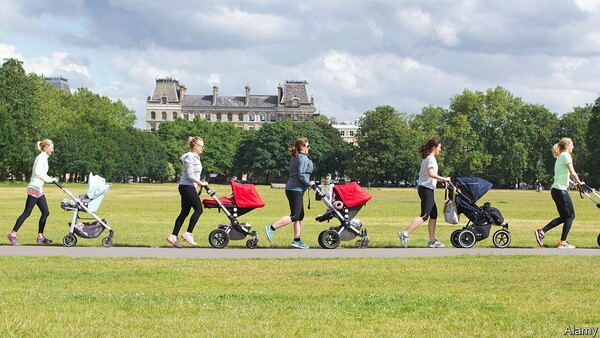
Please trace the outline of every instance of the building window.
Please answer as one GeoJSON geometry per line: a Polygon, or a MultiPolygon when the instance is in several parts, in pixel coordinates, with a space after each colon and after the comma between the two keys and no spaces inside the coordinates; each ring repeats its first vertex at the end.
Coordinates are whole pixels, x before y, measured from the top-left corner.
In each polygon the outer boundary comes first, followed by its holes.
{"type": "Polygon", "coordinates": [[[194,111],[194,118],[198,118],[200,115],[200,113],[196,111],[195,113],[194,111]]]}
{"type": "Polygon", "coordinates": [[[238,121],[243,121],[243,113],[239,113],[238,116],[238,121]]]}
{"type": "Polygon", "coordinates": [[[243,127],[244,126],[240,125],[238,127],[240,131],[243,131],[243,127]]]}
{"type": "Polygon", "coordinates": [[[183,118],[186,120],[189,120],[189,112],[185,111],[183,114],[183,118]]]}
{"type": "Polygon", "coordinates": [[[311,115],[308,114],[304,115],[304,121],[310,121],[310,116],[311,115]]]}
{"type": "Polygon", "coordinates": [[[168,100],[166,96],[163,96],[162,95],[161,100],[163,104],[167,104],[167,100],[168,100]]]}
{"type": "Polygon", "coordinates": [[[220,122],[222,119],[222,115],[221,113],[217,113],[216,116],[216,121],[220,122]]]}
{"type": "Polygon", "coordinates": [[[341,137],[344,137],[345,135],[345,131],[341,130],[340,129],[339,133],[341,137]]]}
{"type": "Polygon", "coordinates": [[[349,131],[349,135],[350,137],[354,137],[354,131],[350,130],[352,131],[349,131]]]}
{"type": "Polygon", "coordinates": [[[248,115],[248,120],[251,121],[255,121],[255,114],[254,112],[250,112],[248,115]]]}
{"type": "Polygon", "coordinates": [[[271,122],[275,122],[277,120],[277,116],[276,113],[270,113],[269,118],[269,119],[271,122]]]}
{"type": "Polygon", "coordinates": [[[205,112],[205,120],[207,121],[211,121],[211,113],[209,112],[205,112]]]}
{"type": "Polygon", "coordinates": [[[166,112],[162,112],[161,116],[162,120],[167,120],[167,114],[166,112]]]}
{"type": "Polygon", "coordinates": [[[155,120],[156,118],[156,114],[153,110],[150,115],[151,120],[155,120]]]}
{"type": "Polygon", "coordinates": [[[259,118],[261,122],[265,122],[266,118],[266,114],[264,112],[260,112],[259,114],[259,118]]]}
{"type": "Polygon", "coordinates": [[[292,106],[294,107],[298,107],[299,105],[299,99],[297,97],[293,97],[295,98],[292,98],[292,106]]]}
{"type": "Polygon", "coordinates": [[[232,120],[232,113],[227,113],[227,122],[231,122],[232,120]]]}
{"type": "Polygon", "coordinates": [[[294,121],[298,121],[298,114],[292,114],[292,120],[294,121]]]}
{"type": "Polygon", "coordinates": [[[172,114],[172,118],[173,120],[177,119],[178,115],[177,112],[173,112],[172,114]]]}
{"type": "Polygon", "coordinates": [[[150,130],[151,132],[155,132],[156,130],[156,123],[150,123],[150,130]]]}
{"type": "Polygon", "coordinates": [[[248,130],[255,130],[255,127],[254,126],[250,126],[249,125],[248,130]]]}

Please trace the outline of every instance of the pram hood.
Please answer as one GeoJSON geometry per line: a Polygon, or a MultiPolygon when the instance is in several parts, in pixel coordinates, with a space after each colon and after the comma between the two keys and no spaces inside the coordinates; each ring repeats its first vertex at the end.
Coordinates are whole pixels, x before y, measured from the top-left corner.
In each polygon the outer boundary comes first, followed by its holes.
{"type": "Polygon", "coordinates": [[[240,208],[261,208],[265,206],[265,204],[262,200],[253,184],[241,184],[235,181],[231,181],[233,196],[237,206],[240,208]]]}
{"type": "Polygon", "coordinates": [[[478,201],[488,191],[493,187],[493,184],[486,180],[481,178],[475,177],[460,177],[455,179],[455,184],[460,190],[464,194],[470,199],[473,203],[478,201]]]}
{"type": "Polygon", "coordinates": [[[351,182],[343,185],[335,185],[334,190],[335,194],[342,200],[347,207],[351,208],[360,205],[364,204],[369,201],[372,197],[361,187],[355,182],[351,182]]]}
{"type": "Polygon", "coordinates": [[[111,184],[106,184],[105,179],[101,177],[90,172],[88,179],[88,187],[87,196],[90,200],[87,207],[93,212],[96,212],[100,205],[104,196],[111,186],[111,184]]]}

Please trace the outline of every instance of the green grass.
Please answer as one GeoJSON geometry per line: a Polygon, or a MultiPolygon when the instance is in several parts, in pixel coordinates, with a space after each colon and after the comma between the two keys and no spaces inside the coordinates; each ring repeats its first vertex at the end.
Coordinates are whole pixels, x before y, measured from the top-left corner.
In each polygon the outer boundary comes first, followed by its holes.
{"type": "MultiPolygon", "coordinates": [[[[600,292],[596,286],[600,276],[600,257],[558,256],[464,256],[453,257],[386,259],[252,259],[230,260],[178,259],[111,259],[55,257],[0,257],[0,336],[125,336],[129,337],[150,336],[312,336],[383,336],[483,336],[487,337],[508,336],[520,337],[561,336],[568,325],[595,327],[600,326],[600,292]]],[[[109,219],[116,232],[115,245],[164,247],[178,211],[179,199],[175,184],[116,184],[108,193],[98,213],[101,217],[109,219]]],[[[371,237],[371,246],[399,247],[397,235],[419,211],[418,197],[413,189],[370,189],[373,199],[359,214],[371,237]]],[[[533,229],[547,223],[556,213],[549,192],[491,190],[480,202],[489,201],[500,209],[509,223],[513,239],[512,247],[534,247],[533,229]]],[[[597,248],[600,212],[587,200],[572,194],[577,215],[569,240],[579,247],[597,248]]],[[[250,222],[259,230],[260,247],[268,247],[262,227],[288,212],[283,190],[259,186],[259,192],[267,205],[240,218],[250,222]]],[[[7,233],[22,210],[25,199],[25,184],[0,184],[0,227],[7,233]]],[[[46,188],[51,211],[45,235],[58,241],[64,236],[71,213],[60,210],[59,201],[66,196],[53,186],[46,188]]],[[[317,246],[316,236],[328,225],[315,222],[313,217],[323,212],[324,204],[312,200],[303,231],[303,238],[310,246],[317,246]]],[[[195,232],[200,246],[208,247],[207,235],[218,223],[227,221],[223,214],[211,209],[205,211],[195,232]]],[[[18,234],[22,244],[33,244],[39,215],[37,209],[18,234]]],[[[289,247],[293,229],[287,227],[277,232],[274,247],[289,247]]],[[[427,229],[423,226],[411,235],[411,246],[426,246],[427,229]]],[[[437,237],[447,244],[450,233],[457,228],[440,221],[437,237]]],[[[547,246],[554,246],[560,235],[560,228],[548,233],[547,246]]],[[[77,246],[100,246],[100,239],[80,239],[77,246]]],[[[77,194],[86,192],[84,184],[68,184],[67,188],[77,194]]],[[[230,186],[214,186],[220,196],[229,195],[230,186]]],[[[479,247],[492,247],[491,238],[475,244],[479,247]]],[[[437,190],[438,206],[443,204],[443,190],[437,190]]],[[[230,246],[244,247],[244,241],[232,241],[230,246]]],[[[343,246],[352,247],[354,242],[343,242],[343,246]]]]}
{"type": "MultiPolygon", "coordinates": [[[[179,197],[176,184],[115,184],[107,194],[97,214],[101,217],[109,219],[109,223],[115,230],[115,246],[147,246],[156,247],[169,245],[165,239],[171,231],[179,210],[179,197]]],[[[411,220],[420,213],[419,200],[414,189],[374,188],[367,191],[374,197],[358,214],[369,234],[372,247],[399,247],[397,232],[405,228],[411,220]]],[[[533,247],[537,245],[533,236],[533,230],[544,225],[558,215],[549,191],[537,192],[533,191],[497,190],[493,189],[480,200],[480,204],[488,200],[502,212],[510,227],[512,238],[511,247],[533,247]]],[[[292,227],[288,226],[277,231],[274,244],[269,246],[264,234],[264,226],[289,213],[284,191],[266,186],[258,186],[258,191],[267,205],[238,218],[242,221],[250,222],[259,235],[259,247],[289,247],[292,239],[292,227]]],[[[571,192],[577,214],[569,238],[570,242],[578,247],[597,248],[597,237],[600,231],[600,211],[588,199],[581,200],[578,194],[571,192]]],[[[23,209],[25,200],[25,184],[6,184],[0,184],[0,204],[2,208],[0,215],[0,227],[8,233],[23,209]]],[[[59,242],[68,230],[67,224],[71,219],[72,214],[60,209],[60,199],[68,197],[54,186],[46,185],[46,193],[51,212],[46,229],[46,236],[59,242]]],[[[318,246],[317,239],[319,233],[335,223],[317,223],[313,218],[324,212],[325,207],[322,202],[314,200],[314,193],[311,193],[311,210],[306,209],[302,238],[309,246],[318,246]]],[[[196,242],[203,247],[209,247],[208,234],[220,223],[227,223],[227,217],[215,209],[205,209],[195,230],[196,242]]],[[[37,208],[21,229],[19,237],[22,244],[34,244],[39,214],[37,208]]],[[[425,247],[428,239],[426,225],[422,224],[411,236],[410,247],[425,247]]],[[[440,216],[437,233],[438,239],[450,246],[449,235],[460,226],[446,224],[440,216]]],[[[547,233],[546,246],[555,246],[560,237],[561,226],[547,233]]],[[[86,193],[86,184],[66,184],[67,188],[76,194],[86,193]]],[[[80,239],[77,246],[100,246],[100,239],[80,239]]],[[[230,196],[230,186],[215,185],[218,196],[230,196]]],[[[440,188],[436,194],[438,208],[443,208],[444,190],[440,188]]],[[[477,247],[494,247],[489,238],[476,244],[477,247]]],[[[245,241],[231,241],[229,247],[245,247],[245,241]]],[[[355,241],[344,241],[341,247],[355,247],[355,241]]],[[[462,215],[461,227],[467,219],[462,215]]],[[[209,198],[205,192],[201,198],[209,198]]],[[[493,227],[491,231],[497,231],[499,227],[493,227]]]]}

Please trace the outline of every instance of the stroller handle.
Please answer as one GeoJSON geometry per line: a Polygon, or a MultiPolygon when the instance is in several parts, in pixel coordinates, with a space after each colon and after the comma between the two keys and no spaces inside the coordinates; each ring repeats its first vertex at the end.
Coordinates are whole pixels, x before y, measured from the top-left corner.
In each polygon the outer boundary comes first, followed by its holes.
{"type": "MultiPolygon", "coordinates": [[[[203,187],[211,198],[212,197],[217,193],[215,191],[211,189],[208,185],[207,185],[203,186],[203,187]]],[[[201,190],[200,191],[201,193],[201,190]]]]}
{"type": "Polygon", "coordinates": [[[59,188],[62,190],[65,190],[65,187],[57,180],[56,180],[51,183],[53,183],[59,188]]]}
{"type": "Polygon", "coordinates": [[[312,184],[310,188],[312,188],[315,192],[315,193],[321,197],[324,197],[325,195],[325,194],[320,187],[320,186],[315,183],[316,184],[312,184]]]}

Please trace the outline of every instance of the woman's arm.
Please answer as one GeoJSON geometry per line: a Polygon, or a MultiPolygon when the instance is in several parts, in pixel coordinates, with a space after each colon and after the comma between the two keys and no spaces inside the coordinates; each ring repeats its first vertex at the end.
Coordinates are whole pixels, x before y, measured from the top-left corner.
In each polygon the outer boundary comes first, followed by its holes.
{"type": "Polygon", "coordinates": [[[571,162],[567,164],[567,167],[571,178],[575,179],[573,180],[569,179],[569,180],[571,183],[575,183],[579,185],[583,184],[585,183],[581,181],[576,172],[572,163],[573,162],[571,162]]]}
{"type": "Polygon", "coordinates": [[[436,174],[434,172],[433,168],[429,168],[428,171],[429,176],[434,179],[444,182],[448,182],[451,180],[450,177],[443,177],[436,174]]]}

